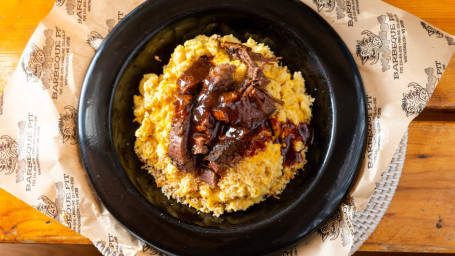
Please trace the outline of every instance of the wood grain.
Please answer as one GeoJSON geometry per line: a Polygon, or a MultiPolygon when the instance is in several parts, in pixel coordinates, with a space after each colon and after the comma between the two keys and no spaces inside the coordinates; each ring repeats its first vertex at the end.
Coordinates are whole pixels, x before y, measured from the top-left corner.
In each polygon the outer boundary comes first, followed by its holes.
{"type": "Polygon", "coordinates": [[[455,122],[439,121],[419,121],[411,123],[409,130],[409,138],[405,163],[400,181],[395,195],[383,219],[377,228],[361,249],[365,251],[438,252],[455,253],[455,146],[455,122]]]}
{"type": "MultiPolygon", "coordinates": [[[[57,255],[72,256],[81,256],[79,255],[88,256],[101,256],[102,254],[92,245],[61,245],[53,244],[55,245],[45,244],[5,244],[0,244],[0,255],[5,256],[31,256],[29,255],[38,256],[53,256],[57,255]]],[[[369,256],[368,254],[364,256],[369,256]]]]}
{"type": "Polygon", "coordinates": [[[90,240],[80,235],[50,218],[16,198],[2,189],[0,189],[0,242],[25,242],[48,243],[83,244],[91,244],[90,240]]]}
{"type": "MultiPolygon", "coordinates": [[[[59,255],[70,256],[99,256],[103,255],[93,246],[89,245],[67,245],[33,244],[9,244],[5,243],[0,245],[0,252],[2,256],[51,256],[59,255]]],[[[454,254],[439,254],[431,253],[427,254],[413,253],[387,253],[387,256],[450,256],[454,254]]],[[[356,256],[384,256],[384,252],[358,252],[353,255],[356,256]]]]}

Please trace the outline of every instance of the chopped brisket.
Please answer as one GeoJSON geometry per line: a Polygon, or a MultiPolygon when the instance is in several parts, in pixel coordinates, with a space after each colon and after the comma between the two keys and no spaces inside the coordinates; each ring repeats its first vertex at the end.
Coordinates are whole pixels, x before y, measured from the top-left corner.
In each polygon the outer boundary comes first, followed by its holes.
{"type": "Polygon", "coordinates": [[[225,167],[233,164],[241,159],[241,157],[239,153],[246,143],[245,137],[251,134],[251,130],[245,128],[232,126],[226,131],[225,135],[220,138],[219,142],[215,144],[213,148],[207,156],[205,160],[209,161],[209,167],[215,171],[216,173],[220,173],[225,167]]]}
{"type": "Polygon", "coordinates": [[[204,80],[203,87],[198,97],[198,102],[194,112],[194,115],[192,121],[197,132],[205,135],[206,140],[194,141],[193,152],[206,152],[212,145],[214,135],[217,136],[217,123],[211,112],[212,109],[217,102],[219,93],[225,92],[232,89],[234,82],[231,76],[235,70],[235,66],[228,64],[223,64],[213,68],[204,80]]]}
{"type": "Polygon", "coordinates": [[[210,169],[204,168],[203,168],[198,171],[197,176],[198,179],[210,185],[210,186],[214,186],[216,185],[217,177],[216,173],[210,169]]]}
{"type": "Polygon", "coordinates": [[[205,134],[197,133],[196,132],[193,136],[194,144],[192,148],[193,150],[193,154],[207,154],[209,151],[209,149],[207,145],[210,141],[205,134]]]}
{"type": "Polygon", "coordinates": [[[233,125],[247,128],[251,130],[256,128],[267,120],[270,114],[274,113],[276,109],[271,96],[269,97],[267,93],[255,88],[251,85],[251,90],[247,91],[246,95],[228,105],[214,108],[213,112],[215,119],[229,123],[233,125]]]}
{"type": "Polygon", "coordinates": [[[212,150],[206,158],[209,162],[208,166],[217,173],[219,174],[226,168],[241,160],[240,152],[245,145],[246,142],[244,141],[233,139],[225,139],[219,141],[213,148],[212,150]]]}
{"type": "MultiPolygon", "coordinates": [[[[170,134],[169,154],[173,164],[182,172],[196,172],[198,179],[212,186],[216,184],[218,176],[228,167],[241,160],[242,156],[252,156],[259,150],[264,150],[266,143],[271,140],[273,132],[269,124],[269,116],[277,110],[276,103],[284,104],[265,91],[264,87],[270,82],[263,72],[263,66],[279,58],[266,58],[261,54],[252,52],[250,48],[241,44],[221,42],[221,46],[234,58],[240,60],[246,64],[248,68],[247,76],[242,83],[236,83],[232,77],[236,67],[227,63],[215,66],[210,63],[210,58],[204,56],[195,61],[178,79],[179,91],[175,105],[176,110],[170,134]],[[257,65],[256,61],[261,62],[261,66],[257,65]]],[[[307,137],[308,129],[299,127],[297,137],[307,137]]]]}
{"type": "Polygon", "coordinates": [[[207,93],[213,91],[219,92],[223,92],[228,91],[233,89],[234,81],[232,78],[232,74],[234,73],[236,67],[233,65],[225,63],[214,67],[204,81],[204,86],[203,91],[205,90],[207,93]]]}
{"type": "Polygon", "coordinates": [[[227,92],[220,94],[218,101],[218,107],[223,107],[227,106],[235,101],[239,98],[239,93],[234,91],[230,91],[232,92],[227,92]]]}
{"type": "Polygon", "coordinates": [[[233,162],[234,158],[234,153],[238,152],[241,146],[242,146],[242,142],[238,140],[234,139],[224,139],[215,144],[215,145],[205,159],[210,163],[207,165],[217,173],[220,173],[229,163],[233,162]],[[228,159],[231,157],[233,159],[228,159]]]}
{"type": "Polygon", "coordinates": [[[177,81],[177,83],[180,87],[180,94],[191,94],[193,95],[198,93],[202,84],[201,82],[206,78],[209,73],[211,66],[211,64],[206,56],[203,56],[191,64],[189,68],[183,72],[177,81]]]}
{"type": "Polygon", "coordinates": [[[261,87],[266,86],[270,81],[263,72],[263,66],[259,67],[254,61],[259,61],[263,63],[263,65],[269,63],[273,62],[278,60],[280,58],[269,58],[265,57],[261,54],[252,52],[250,48],[242,44],[227,42],[221,42],[220,45],[223,48],[234,58],[243,61],[247,65],[248,69],[248,78],[247,83],[261,87]]]}

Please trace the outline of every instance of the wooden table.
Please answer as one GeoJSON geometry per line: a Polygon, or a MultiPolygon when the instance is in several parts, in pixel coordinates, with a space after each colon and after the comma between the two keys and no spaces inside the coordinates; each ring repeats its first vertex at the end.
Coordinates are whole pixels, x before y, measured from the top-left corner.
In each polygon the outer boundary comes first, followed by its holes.
{"type": "MultiPolygon", "coordinates": [[[[406,159],[400,182],[392,202],[379,226],[365,244],[361,247],[360,251],[401,252],[436,252],[455,253],[455,80],[455,57],[453,57],[428,105],[423,112],[409,127],[409,138],[406,159]]],[[[1,189],[0,190],[0,242],[13,243],[33,242],[38,243],[79,244],[90,244],[90,241],[42,214],[1,189]]],[[[0,92],[18,64],[19,58],[36,26],[52,8],[54,0],[3,0],[0,6],[0,92]]],[[[455,0],[430,1],[426,0],[386,0],[386,2],[408,11],[424,19],[442,30],[455,35],[455,0]]]]}

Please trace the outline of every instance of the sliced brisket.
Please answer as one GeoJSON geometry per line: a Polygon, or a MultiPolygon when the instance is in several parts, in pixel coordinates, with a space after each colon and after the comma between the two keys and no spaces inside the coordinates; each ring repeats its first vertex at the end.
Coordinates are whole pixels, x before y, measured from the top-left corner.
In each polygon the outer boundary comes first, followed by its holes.
{"type": "Polygon", "coordinates": [[[172,125],[172,129],[169,134],[169,155],[173,164],[181,171],[186,172],[192,172],[197,169],[197,165],[195,159],[191,154],[189,150],[189,146],[188,139],[190,134],[191,128],[191,123],[192,111],[195,101],[195,96],[187,95],[180,95],[177,99],[175,103],[176,111],[172,125]]]}

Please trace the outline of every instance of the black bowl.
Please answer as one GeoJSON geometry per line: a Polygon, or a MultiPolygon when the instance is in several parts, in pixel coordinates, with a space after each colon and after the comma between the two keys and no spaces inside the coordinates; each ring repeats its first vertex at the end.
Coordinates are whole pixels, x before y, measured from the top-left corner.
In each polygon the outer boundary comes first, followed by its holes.
{"type": "Polygon", "coordinates": [[[230,0],[221,2],[210,0],[158,0],[144,3],[122,20],[106,39],[92,60],[83,84],[79,108],[79,136],[82,155],[88,173],[99,196],[112,215],[138,238],[168,254],[189,255],[259,255],[273,252],[295,243],[316,229],[340,204],[354,180],[361,163],[365,145],[366,127],[364,92],[359,73],[351,56],[346,47],[330,26],[308,7],[298,1],[254,0],[230,0]],[[290,182],[279,199],[271,198],[245,211],[226,214],[218,218],[205,214],[166,198],[156,186],[152,177],[144,171],[133,149],[137,124],[133,123],[133,95],[138,95],[138,84],[144,73],[162,73],[162,65],[168,62],[171,53],[176,46],[199,34],[232,34],[243,41],[251,37],[268,45],[291,71],[301,71],[306,81],[307,92],[316,99],[313,108],[314,140],[307,154],[308,161],[303,172],[290,182]],[[154,56],[159,56],[164,62],[155,61],[154,56]]]}

